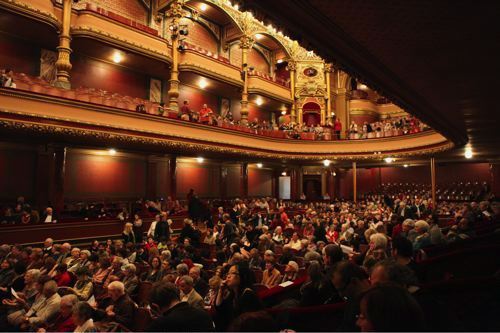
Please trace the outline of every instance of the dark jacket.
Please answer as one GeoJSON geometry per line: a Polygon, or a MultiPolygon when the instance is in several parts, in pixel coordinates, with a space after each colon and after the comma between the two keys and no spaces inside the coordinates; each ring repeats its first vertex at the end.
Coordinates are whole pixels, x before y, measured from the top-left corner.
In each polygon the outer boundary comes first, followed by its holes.
{"type": "Polygon", "coordinates": [[[160,317],[156,319],[146,331],[155,332],[214,332],[214,325],[210,316],[206,311],[194,308],[186,302],[179,302],[160,317]]]}
{"type": "Polygon", "coordinates": [[[156,241],[160,241],[163,239],[161,238],[166,238],[168,240],[170,236],[170,232],[168,224],[166,221],[159,221],[156,225],[154,232],[154,238],[156,241]]]}

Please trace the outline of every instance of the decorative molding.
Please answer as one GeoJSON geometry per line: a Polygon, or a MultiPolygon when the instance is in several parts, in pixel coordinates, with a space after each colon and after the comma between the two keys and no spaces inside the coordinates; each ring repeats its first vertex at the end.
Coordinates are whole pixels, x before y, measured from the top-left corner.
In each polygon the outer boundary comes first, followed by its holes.
{"type": "Polygon", "coordinates": [[[33,18],[36,20],[46,24],[48,24],[58,30],[60,29],[62,24],[54,14],[54,13],[43,11],[25,2],[14,0],[5,0],[0,2],[0,7],[12,12],[25,16],[33,18]]]}

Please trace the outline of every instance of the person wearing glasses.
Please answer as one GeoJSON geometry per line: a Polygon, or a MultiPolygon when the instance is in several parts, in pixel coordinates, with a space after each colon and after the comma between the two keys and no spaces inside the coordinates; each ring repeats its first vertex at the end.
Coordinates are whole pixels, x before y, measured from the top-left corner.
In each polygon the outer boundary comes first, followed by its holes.
{"type": "Polygon", "coordinates": [[[223,280],[217,294],[215,304],[215,323],[217,331],[225,331],[233,319],[246,312],[258,311],[263,309],[263,305],[256,293],[252,288],[255,278],[253,271],[249,267],[247,262],[240,262],[231,266],[226,276],[226,280],[223,280]]]}

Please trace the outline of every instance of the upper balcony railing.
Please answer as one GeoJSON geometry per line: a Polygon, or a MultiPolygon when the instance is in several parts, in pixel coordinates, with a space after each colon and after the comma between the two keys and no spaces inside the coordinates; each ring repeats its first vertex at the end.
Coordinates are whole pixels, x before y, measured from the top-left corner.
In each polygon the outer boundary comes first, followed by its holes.
{"type": "MultiPolygon", "coordinates": [[[[135,112],[139,112],[153,115],[166,117],[183,122],[193,122],[191,115],[183,116],[177,112],[164,108],[160,104],[143,99],[124,95],[94,88],[81,87],[69,90],[60,89],[51,85],[40,77],[32,77],[22,73],[15,73],[14,79],[17,89],[83,102],[135,112]]],[[[236,121],[226,119],[214,114],[209,121],[210,126],[215,126],[229,130],[241,132],[278,139],[303,140],[319,140],[326,141],[339,140],[335,135],[331,127],[309,127],[293,128],[285,124],[279,127],[265,122],[255,123],[250,120],[249,125],[243,125],[236,121]]],[[[361,134],[346,134],[343,139],[365,139],[390,137],[418,133],[428,129],[428,127],[406,127],[388,129],[381,131],[374,131],[365,136],[361,134]]],[[[199,124],[199,126],[207,126],[207,124],[199,124]]]]}

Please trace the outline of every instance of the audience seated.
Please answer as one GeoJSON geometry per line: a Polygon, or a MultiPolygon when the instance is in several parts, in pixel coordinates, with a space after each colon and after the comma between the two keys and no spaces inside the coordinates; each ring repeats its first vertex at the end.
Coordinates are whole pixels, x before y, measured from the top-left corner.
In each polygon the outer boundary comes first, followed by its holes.
{"type": "Polygon", "coordinates": [[[355,331],[360,329],[407,330],[413,327],[433,331],[462,330],[467,328],[440,298],[430,292],[427,286],[431,281],[420,282],[415,276],[426,263],[436,247],[453,255],[456,244],[482,240],[475,232],[486,226],[492,232],[500,226],[497,204],[443,203],[432,209],[446,209],[454,213],[452,221],[442,226],[435,214],[417,213],[428,210],[428,198],[386,200],[383,195],[371,195],[356,203],[348,201],[320,202],[283,202],[280,207],[272,198],[210,203],[214,214],[213,227],[208,227],[208,221],[186,222],[181,237],[168,230],[168,238],[155,239],[156,230],[162,230],[162,222],[168,228],[168,213],[160,209],[154,230],[136,230],[139,235],[151,234],[148,240],[137,238],[133,223],[130,243],[117,239],[78,248],[69,243],[58,243],[47,237],[42,247],[0,246],[0,294],[2,301],[0,312],[0,325],[11,330],[35,330],[44,331],[69,330],[78,326],[82,331],[136,329],[146,317],[154,330],[210,331],[275,326],[264,306],[296,307],[305,314],[319,307],[333,306],[343,312],[343,319],[331,326],[343,330],[355,331]],[[385,313],[396,309],[401,308],[401,318],[419,323],[413,326],[385,313]],[[216,240],[211,245],[203,244],[203,237],[210,229],[216,240]],[[191,243],[197,234],[201,243],[195,245],[191,243]],[[253,318],[262,318],[262,323],[254,323],[249,322],[253,318]],[[10,288],[16,291],[15,298],[10,288]]]}

